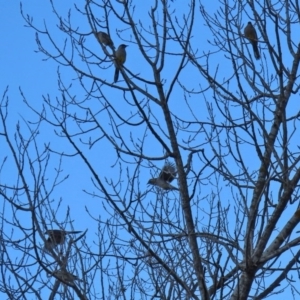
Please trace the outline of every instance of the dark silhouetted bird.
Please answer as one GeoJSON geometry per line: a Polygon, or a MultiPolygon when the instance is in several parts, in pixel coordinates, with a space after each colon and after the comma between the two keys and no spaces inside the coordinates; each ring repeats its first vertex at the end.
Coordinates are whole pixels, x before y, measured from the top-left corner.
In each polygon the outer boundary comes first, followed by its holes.
{"type": "Polygon", "coordinates": [[[104,44],[106,46],[110,46],[108,47],[114,48],[114,46],[113,42],[108,34],[104,32],[100,31],[101,32],[97,32],[97,37],[100,43],[104,44]]]}
{"type": "Polygon", "coordinates": [[[121,44],[118,48],[115,53],[115,67],[114,82],[116,83],[118,80],[119,74],[119,70],[120,66],[121,66],[125,63],[126,59],[126,49],[124,49],[128,46],[124,44],[121,44]]]}
{"type": "Polygon", "coordinates": [[[247,39],[251,42],[253,49],[255,58],[258,59],[260,59],[260,55],[258,47],[258,40],[256,31],[251,22],[248,22],[248,23],[244,30],[244,34],[247,39]]]}
{"type": "Polygon", "coordinates": [[[176,177],[177,173],[174,162],[173,164],[167,161],[161,171],[158,177],[159,178],[151,178],[148,182],[148,184],[154,185],[159,187],[165,190],[180,190],[170,184],[174,179],[176,177]]]}
{"type": "Polygon", "coordinates": [[[74,281],[76,280],[83,281],[76,276],[65,270],[60,269],[62,270],[57,270],[53,272],[53,276],[54,275],[59,279],[64,282],[69,282],[69,283],[74,281]]]}
{"type": "Polygon", "coordinates": [[[57,230],[48,230],[44,233],[49,236],[47,240],[46,239],[44,247],[47,251],[48,250],[55,248],[57,245],[61,245],[64,244],[67,235],[72,234],[76,234],[82,232],[80,231],[67,231],[61,230],[55,229],[57,230]]]}

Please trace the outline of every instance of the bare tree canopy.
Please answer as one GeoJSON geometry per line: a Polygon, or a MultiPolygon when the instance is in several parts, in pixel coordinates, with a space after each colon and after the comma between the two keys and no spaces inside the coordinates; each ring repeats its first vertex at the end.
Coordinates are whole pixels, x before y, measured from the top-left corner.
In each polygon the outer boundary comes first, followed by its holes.
{"type": "MultiPolygon", "coordinates": [[[[298,1],[183,1],[100,0],[57,3],[46,0],[48,6],[37,15],[30,13],[30,6],[20,4],[20,14],[27,29],[36,39],[31,41],[37,63],[42,67],[52,63],[57,69],[57,84],[38,99],[30,99],[20,86],[19,97],[26,106],[13,117],[11,112],[17,100],[10,97],[11,90],[7,87],[2,93],[0,116],[0,150],[1,246],[0,284],[2,299],[221,299],[241,300],[254,299],[299,299],[300,213],[298,196],[300,176],[300,159],[298,127],[299,115],[300,8],[298,1]]],[[[40,72],[47,79],[47,73],[40,72]]]]}

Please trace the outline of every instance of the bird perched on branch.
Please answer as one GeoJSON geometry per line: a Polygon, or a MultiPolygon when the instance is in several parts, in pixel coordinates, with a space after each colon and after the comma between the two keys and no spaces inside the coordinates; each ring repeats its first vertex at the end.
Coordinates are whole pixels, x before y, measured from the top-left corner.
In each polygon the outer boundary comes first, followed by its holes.
{"type": "Polygon", "coordinates": [[[65,270],[61,269],[62,270],[57,270],[53,272],[53,276],[54,275],[59,279],[64,282],[69,282],[69,283],[74,281],[75,280],[83,281],[81,279],[65,270]]]}
{"type": "Polygon", "coordinates": [[[177,173],[174,162],[173,164],[167,161],[161,171],[158,177],[159,178],[151,178],[148,182],[148,184],[154,185],[159,187],[165,190],[180,190],[170,184],[174,179],[176,177],[177,173]]]}
{"type": "Polygon", "coordinates": [[[125,63],[126,59],[126,52],[125,48],[128,46],[124,44],[121,44],[118,48],[115,53],[115,67],[114,82],[115,84],[118,80],[119,74],[119,70],[120,66],[121,66],[125,63]]]}
{"type": "Polygon", "coordinates": [[[248,23],[244,30],[244,34],[247,39],[251,42],[253,49],[255,58],[258,59],[260,59],[260,55],[258,47],[258,40],[256,31],[251,22],[248,22],[248,23]]]}
{"type": "Polygon", "coordinates": [[[48,230],[44,233],[49,236],[47,240],[46,239],[44,247],[47,251],[48,250],[55,248],[57,245],[61,245],[64,244],[67,235],[72,234],[76,234],[82,232],[80,231],[67,231],[61,230],[55,229],[57,230],[48,230]]]}
{"type": "Polygon", "coordinates": [[[105,44],[103,45],[108,46],[112,48],[115,48],[113,42],[108,34],[104,32],[100,31],[98,32],[97,33],[97,37],[100,43],[105,44]]]}

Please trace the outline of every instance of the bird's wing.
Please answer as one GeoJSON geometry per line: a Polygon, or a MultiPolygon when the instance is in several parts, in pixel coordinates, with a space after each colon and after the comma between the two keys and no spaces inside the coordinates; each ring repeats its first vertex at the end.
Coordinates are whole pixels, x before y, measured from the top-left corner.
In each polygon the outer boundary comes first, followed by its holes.
{"type": "Polygon", "coordinates": [[[160,173],[159,178],[167,182],[171,182],[176,176],[176,170],[175,165],[174,163],[166,162],[166,163],[160,173]]]}

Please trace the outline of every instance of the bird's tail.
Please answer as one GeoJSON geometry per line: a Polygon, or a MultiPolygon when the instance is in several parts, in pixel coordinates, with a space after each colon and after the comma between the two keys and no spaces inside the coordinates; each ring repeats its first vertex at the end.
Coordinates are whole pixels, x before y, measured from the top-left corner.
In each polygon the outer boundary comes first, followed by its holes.
{"type": "Polygon", "coordinates": [[[114,83],[116,83],[118,81],[119,73],[119,69],[117,66],[115,69],[114,79],[114,83]]]}
{"type": "Polygon", "coordinates": [[[258,43],[256,42],[252,42],[253,49],[254,53],[254,55],[257,60],[260,59],[260,55],[258,47],[258,43]]]}

